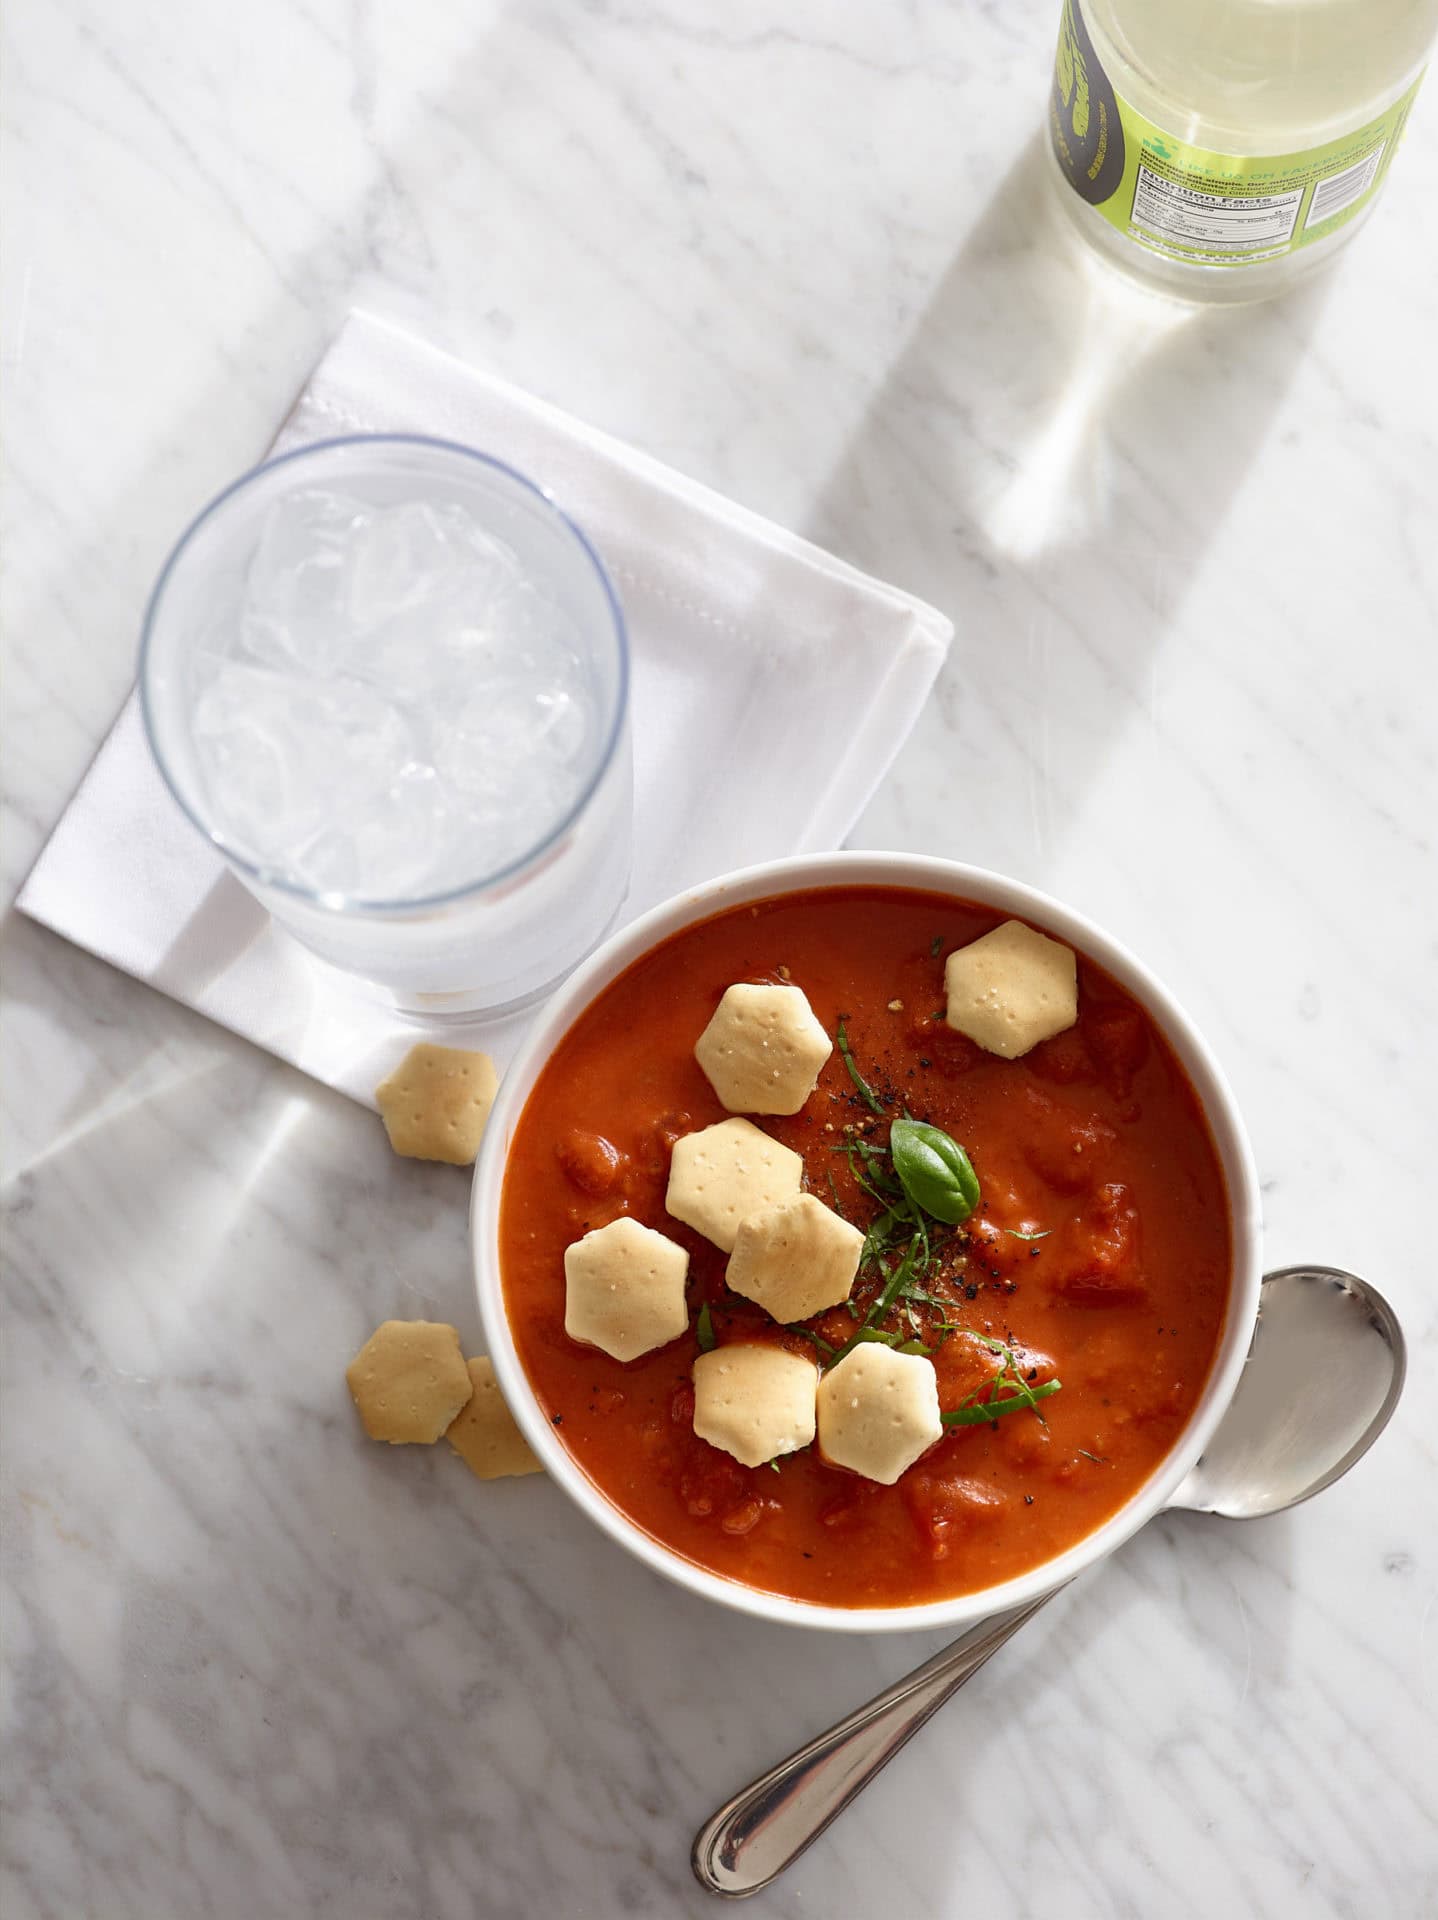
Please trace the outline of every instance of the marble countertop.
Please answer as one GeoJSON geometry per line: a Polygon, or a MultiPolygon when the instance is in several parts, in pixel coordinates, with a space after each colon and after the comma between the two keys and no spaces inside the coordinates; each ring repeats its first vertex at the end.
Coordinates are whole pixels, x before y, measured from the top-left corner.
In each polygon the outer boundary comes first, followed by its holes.
{"type": "MultiPolygon", "coordinates": [[[[1330,278],[1265,309],[1183,315],[1122,299],[1065,246],[1043,197],[1038,134],[1057,8],[939,0],[902,8],[448,3],[15,0],[8,37],[5,889],[11,898],[128,687],[142,598],[178,526],[261,449],[348,306],[383,312],[932,600],[959,624],[954,654],[917,734],[862,823],[857,843],[958,855],[1051,889],[1105,924],[1165,976],[1215,1045],[1246,1111],[1264,1178],[1269,1265],[1310,1258],[1364,1271],[1392,1296],[1413,1341],[1408,1396],[1377,1451],[1321,1501],[1266,1523],[1163,1519],[1034,1623],[752,1912],[768,1916],[1369,1916],[1414,1920],[1438,1906],[1438,1806],[1420,1758],[1434,1719],[1435,1296],[1430,1263],[1435,995],[1437,328],[1438,100],[1422,96],[1383,207],[1330,278]]],[[[476,1333],[464,1253],[464,1175],[395,1161],[373,1117],[10,914],[5,924],[5,1920],[671,1916],[715,1910],[688,1875],[689,1835],[716,1800],[937,1646],[933,1635],[845,1642],[732,1618],[641,1571],[542,1481],[476,1486],[446,1450],[393,1458],[359,1443],[341,1369],[379,1318],[423,1311],[476,1333]]]]}

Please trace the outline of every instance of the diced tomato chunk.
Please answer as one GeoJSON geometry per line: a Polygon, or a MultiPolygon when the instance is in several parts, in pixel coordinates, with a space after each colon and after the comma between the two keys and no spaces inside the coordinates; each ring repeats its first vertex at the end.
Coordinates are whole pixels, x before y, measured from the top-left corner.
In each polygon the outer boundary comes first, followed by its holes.
{"type": "Polygon", "coordinates": [[[750,1497],[729,1510],[722,1518],[720,1524],[725,1533],[734,1536],[741,1536],[749,1533],[762,1517],[764,1509],[763,1504],[758,1499],[750,1497]]]}
{"type": "Polygon", "coordinates": [[[851,1525],[862,1521],[866,1516],[870,1503],[886,1491],[872,1482],[842,1470],[832,1470],[843,1480],[843,1489],[820,1509],[819,1517],[824,1526],[840,1531],[851,1525]]]}
{"type": "Polygon", "coordinates": [[[1077,1194],[1089,1190],[1101,1175],[1105,1161],[1117,1138],[1113,1129],[1097,1115],[1086,1116],[1037,1089],[1029,1087],[1027,1104],[1030,1124],[1024,1147],[1025,1160],[1053,1191],[1064,1194],[1077,1194]]]}
{"type": "Polygon", "coordinates": [[[1127,1098],[1134,1075],[1142,1065],[1149,1049],[1149,1032],[1142,1015],[1135,1005],[1114,1005],[1098,1010],[1086,1023],[1089,1048],[1106,1085],[1116,1098],[1127,1098]]]}
{"type": "Polygon", "coordinates": [[[927,1024],[915,1037],[923,1046],[932,1070],[947,1079],[956,1078],[969,1072],[990,1056],[974,1041],[940,1021],[927,1024]]]}
{"type": "Polygon", "coordinates": [[[582,1129],[571,1129],[556,1145],[556,1154],[564,1174],[581,1192],[593,1196],[610,1194],[619,1183],[625,1159],[614,1145],[602,1135],[582,1129]]]}
{"type": "Polygon", "coordinates": [[[1096,1077],[1092,1058],[1082,1028],[1074,1027],[1036,1045],[1024,1058],[1029,1069],[1040,1078],[1054,1084],[1066,1085],[1092,1081],[1096,1077]]]}
{"type": "Polygon", "coordinates": [[[1047,1457],[1052,1444],[1052,1437],[1048,1427],[1045,1423],[1024,1413],[1017,1413],[1003,1419],[998,1430],[1001,1443],[1007,1456],[1019,1465],[1030,1466],[1047,1457]]]}
{"type": "Polygon", "coordinates": [[[985,1210],[969,1217],[966,1228],[970,1246],[970,1264],[974,1277],[980,1280],[1003,1276],[1021,1263],[1027,1264],[1030,1244],[998,1225],[985,1210]]]}
{"type": "Polygon", "coordinates": [[[1094,1204],[1082,1219],[1078,1262],[1059,1280],[1059,1291],[1074,1304],[1092,1306],[1140,1304],[1147,1295],[1147,1284],[1141,1269],[1138,1210],[1129,1197],[1127,1187],[1120,1183],[1106,1183],[1099,1191],[1094,1204]]]}
{"type": "Polygon", "coordinates": [[[746,1483],[743,1470],[728,1456],[711,1447],[704,1456],[692,1458],[679,1480],[678,1495],[688,1513],[695,1518],[708,1518],[716,1513],[725,1514],[735,1508],[746,1494],[746,1483]]]}
{"type": "Polygon", "coordinates": [[[692,1117],[688,1112],[671,1110],[660,1117],[647,1129],[642,1145],[636,1152],[637,1170],[650,1180],[667,1180],[671,1153],[675,1142],[692,1129],[692,1117]]]}
{"type": "Polygon", "coordinates": [[[979,1338],[961,1332],[951,1336],[939,1350],[934,1359],[942,1406],[951,1407],[987,1386],[1004,1362],[979,1338]]]}
{"type": "Polygon", "coordinates": [[[820,1511],[820,1519],[823,1525],[832,1529],[841,1528],[853,1522],[858,1513],[858,1501],[855,1497],[844,1496],[827,1503],[820,1511]]]}
{"type": "Polygon", "coordinates": [[[903,1482],[906,1501],[918,1533],[927,1541],[934,1559],[945,1559],[950,1551],[951,1537],[999,1520],[1008,1504],[1008,1496],[994,1486],[968,1475],[919,1472],[903,1482]]]}

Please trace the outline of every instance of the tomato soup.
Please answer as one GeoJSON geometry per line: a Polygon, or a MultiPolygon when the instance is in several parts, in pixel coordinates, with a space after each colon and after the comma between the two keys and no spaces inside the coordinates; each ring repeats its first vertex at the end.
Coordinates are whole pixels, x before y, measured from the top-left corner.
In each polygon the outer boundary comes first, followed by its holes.
{"type": "Polygon", "coordinates": [[[499,1231],[503,1292],[517,1351],[540,1404],[575,1461],[606,1498],[657,1541],[702,1567],[764,1591],[836,1607],[919,1605],[961,1595],[1023,1574],[1081,1541],[1134,1495],[1172,1447],[1200,1398],[1223,1328],[1232,1263],[1229,1205],[1221,1165],[1192,1085],[1154,1022],[1134,998],[1080,952],[1078,1024],[1011,1061],[985,1052],[945,1024],[944,958],[1006,917],[986,907],[899,888],[820,888],[734,909],[675,934],[630,967],[574,1022],[540,1075],[515,1131],[505,1174],[499,1231]],[[837,1046],[804,1108],[792,1117],[755,1116],[762,1129],[804,1157],[804,1187],[865,1230],[883,1210],[864,1173],[879,1162],[891,1118],[908,1115],[943,1129],[966,1150],[981,1187],[978,1208],[937,1240],[919,1287],[895,1305],[888,1337],[933,1358],[942,1409],[970,1406],[992,1379],[998,1350],[1017,1358],[1017,1377],[1060,1387],[1002,1419],[954,1426],[889,1487],[827,1464],[816,1445],[750,1469],[694,1434],[691,1369],[703,1343],[773,1342],[817,1358],[849,1341],[886,1277],[881,1264],[857,1279],[851,1301],[794,1330],[725,1288],[726,1254],[665,1211],[671,1147],[678,1137],[727,1118],[693,1051],[726,988],[734,982],[793,982],[832,1036],[841,1022],[861,1089],[837,1046]],[[627,1213],[688,1250],[688,1332],[625,1365],[566,1336],[564,1249],[585,1233],[627,1213]]]}

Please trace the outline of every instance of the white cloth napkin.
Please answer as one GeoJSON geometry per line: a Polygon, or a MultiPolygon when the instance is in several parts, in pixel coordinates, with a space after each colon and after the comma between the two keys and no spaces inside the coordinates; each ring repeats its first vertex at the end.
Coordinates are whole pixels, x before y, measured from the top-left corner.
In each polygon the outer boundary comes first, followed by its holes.
{"type": "MultiPolygon", "coordinates": [[[[939,613],[541,401],[471,369],[371,316],[351,314],[281,430],[274,450],[353,431],[410,430],[454,439],[501,457],[547,487],[597,544],[626,608],[633,653],[635,820],[633,881],[620,918],[627,920],[687,886],[753,861],[840,844],[912,727],[942,662],[953,628],[939,613]]],[[[364,987],[314,960],[274,924],[180,813],[154,768],[133,693],[28,878],[17,904],[27,915],[361,1102],[425,1029],[364,987]]],[[[450,1045],[485,1048],[503,1066],[525,1028],[525,1015],[437,1027],[429,1036],[450,1045]]]]}

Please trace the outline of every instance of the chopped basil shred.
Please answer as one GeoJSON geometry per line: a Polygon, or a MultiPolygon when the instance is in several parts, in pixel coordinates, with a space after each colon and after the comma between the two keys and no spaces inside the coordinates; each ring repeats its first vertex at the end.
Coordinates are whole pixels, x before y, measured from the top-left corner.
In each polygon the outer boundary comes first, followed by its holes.
{"type": "Polygon", "coordinates": [[[912,1278],[920,1240],[916,1233],[904,1255],[888,1277],[883,1288],[856,1331],[835,1354],[830,1366],[838,1365],[854,1347],[866,1340],[879,1339],[885,1344],[896,1344],[898,1337],[881,1331],[879,1325],[888,1315],[912,1278]]]}
{"type": "Polygon", "coordinates": [[[701,1307],[697,1323],[697,1340],[701,1352],[709,1352],[715,1348],[716,1342],[709,1303],[705,1302],[701,1307]]]}
{"type": "Polygon", "coordinates": [[[884,1107],[869,1084],[860,1073],[854,1060],[847,1036],[844,1018],[839,1019],[836,1031],[836,1043],[852,1083],[864,1101],[875,1114],[883,1114],[884,1107]]]}
{"type": "Polygon", "coordinates": [[[1025,1408],[1033,1410],[1043,1420],[1036,1402],[1060,1390],[1061,1382],[1051,1381],[1022,1393],[982,1400],[966,1399],[958,1408],[941,1414],[942,1423],[947,1426],[978,1425],[987,1424],[1002,1416],[1025,1408]]]}
{"type": "Polygon", "coordinates": [[[1013,1349],[1004,1342],[983,1334],[972,1333],[971,1337],[1003,1360],[1000,1368],[983,1386],[967,1396],[958,1408],[940,1415],[944,1424],[956,1426],[986,1424],[1009,1413],[1025,1408],[1034,1412],[1042,1424],[1045,1418],[1037,1403],[1061,1389],[1061,1381],[1052,1380],[1035,1387],[1031,1386],[1013,1349]]]}
{"type": "Polygon", "coordinates": [[[785,1330],[809,1340],[824,1357],[832,1356],[835,1350],[831,1344],[826,1341],[815,1331],[802,1325],[790,1325],[785,1330]]]}

